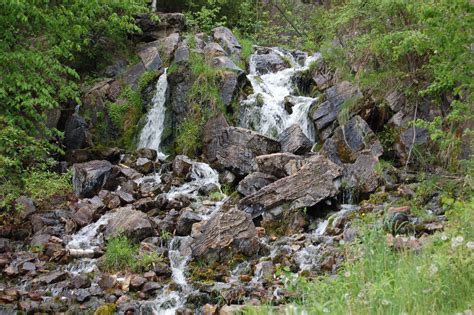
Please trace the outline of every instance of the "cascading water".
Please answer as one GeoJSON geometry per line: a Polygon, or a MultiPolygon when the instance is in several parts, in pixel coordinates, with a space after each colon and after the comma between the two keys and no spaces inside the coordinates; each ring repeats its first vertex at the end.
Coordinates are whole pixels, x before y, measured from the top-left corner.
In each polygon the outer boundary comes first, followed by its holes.
{"type": "Polygon", "coordinates": [[[241,102],[242,111],[240,121],[240,125],[245,128],[252,129],[268,136],[277,137],[284,130],[294,124],[298,124],[309,139],[314,142],[315,138],[315,133],[313,125],[308,116],[309,107],[316,101],[316,98],[301,96],[295,96],[296,85],[293,79],[295,75],[308,69],[312,62],[317,62],[321,57],[320,53],[309,57],[305,55],[305,59],[302,65],[297,62],[292,54],[279,48],[271,48],[270,51],[280,56],[285,60],[291,64],[290,68],[272,73],[260,74],[256,66],[256,55],[250,56],[250,73],[247,77],[253,86],[254,92],[245,100],[241,102]],[[285,98],[290,97],[293,104],[290,114],[285,108],[285,98]]]}
{"type": "Polygon", "coordinates": [[[165,287],[162,292],[155,300],[150,302],[151,308],[154,315],[174,315],[177,309],[183,306],[187,296],[193,291],[186,279],[185,274],[187,263],[191,257],[190,254],[188,244],[190,240],[190,237],[182,237],[176,236],[169,242],[168,251],[168,257],[170,261],[170,265],[172,272],[172,278],[174,283],[178,285],[181,291],[179,292],[171,290],[169,286],[165,287]]]}
{"type": "Polygon", "coordinates": [[[167,75],[167,70],[166,68],[158,80],[156,86],[156,92],[152,100],[153,107],[152,107],[147,116],[147,121],[141,132],[138,147],[141,148],[150,148],[156,150],[158,153],[158,158],[164,158],[167,156],[160,151],[161,138],[164,128],[164,124],[166,108],[165,109],[166,94],[168,86],[167,75]]]}

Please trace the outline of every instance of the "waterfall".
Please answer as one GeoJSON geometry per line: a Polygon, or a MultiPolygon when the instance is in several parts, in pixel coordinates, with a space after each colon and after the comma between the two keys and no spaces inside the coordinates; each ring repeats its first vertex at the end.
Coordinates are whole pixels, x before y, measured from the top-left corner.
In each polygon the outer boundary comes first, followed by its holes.
{"type": "Polygon", "coordinates": [[[249,95],[247,99],[241,102],[241,108],[244,110],[241,112],[240,125],[245,128],[252,129],[268,136],[276,138],[284,130],[294,124],[299,124],[303,132],[311,141],[315,142],[315,134],[314,127],[308,116],[308,112],[312,103],[316,101],[316,98],[301,96],[293,96],[296,86],[293,80],[295,75],[308,69],[311,63],[318,61],[321,57],[320,53],[309,57],[305,56],[303,65],[299,64],[291,53],[277,48],[271,48],[271,51],[279,55],[290,63],[290,68],[279,71],[273,73],[259,74],[255,62],[255,55],[250,56],[250,73],[247,77],[253,86],[254,93],[249,95]],[[293,104],[292,113],[288,113],[285,109],[285,97],[291,96],[293,104]]]}
{"type": "Polygon", "coordinates": [[[138,147],[141,148],[150,148],[156,150],[158,153],[158,158],[164,158],[167,156],[160,151],[161,138],[164,128],[165,113],[166,111],[165,106],[166,98],[166,94],[168,86],[167,75],[167,70],[166,68],[158,80],[156,86],[156,92],[152,100],[153,107],[151,109],[148,114],[146,123],[141,132],[138,147]]]}

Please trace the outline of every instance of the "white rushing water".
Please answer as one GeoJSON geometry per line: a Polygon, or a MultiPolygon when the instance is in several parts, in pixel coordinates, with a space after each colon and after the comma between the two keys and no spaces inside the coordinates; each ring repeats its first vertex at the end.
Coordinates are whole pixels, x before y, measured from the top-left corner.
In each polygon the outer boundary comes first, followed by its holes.
{"type": "Polygon", "coordinates": [[[250,56],[250,73],[247,77],[253,86],[254,93],[249,95],[247,99],[241,102],[241,105],[244,110],[241,116],[240,125],[245,128],[252,129],[268,136],[277,137],[283,131],[294,124],[298,124],[309,139],[314,142],[315,138],[315,133],[313,125],[309,118],[308,113],[310,107],[317,99],[304,96],[295,96],[296,85],[293,81],[294,76],[299,72],[307,70],[312,62],[317,62],[321,57],[320,53],[309,57],[306,56],[303,65],[299,64],[291,53],[278,48],[271,48],[272,52],[277,54],[290,63],[292,67],[273,73],[259,74],[256,68],[256,55],[250,56]],[[285,97],[291,97],[291,102],[294,103],[291,114],[285,110],[285,97]]]}
{"type": "Polygon", "coordinates": [[[219,182],[218,176],[218,172],[211,168],[208,164],[199,162],[192,161],[192,167],[190,173],[190,179],[192,180],[180,186],[171,188],[167,195],[168,198],[171,199],[178,195],[183,194],[188,194],[196,196],[198,192],[199,188],[212,184],[217,185],[215,186],[220,187],[219,182]]]}
{"type": "Polygon", "coordinates": [[[161,138],[164,128],[165,113],[166,111],[165,106],[166,98],[166,94],[168,86],[167,75],[167,69],[165,69],[163,74],[159,78],[156,85],[156,92],[152,100],[153,107],[150,110],[147,116],[147,121],[141,132],[138,145],[138,148],[150,148],[156,150],[158,153],[158,158],[164,158],[167,156],[160,151],[161,138]]]}
{"type": "Polygon", "coordinates": [[[68,249],[95,249],[100,247],[104,242],[101,231],[101,227],[105,226],[115,213],[113,212],[107,212],[97,221],[87,225],[82,228],[72,236],[72,239],[68,243],[66,247],[68,249]]]}
{"type": "Polygon", "coordinates": [[[186,300],[186,297],[192,292],[192,288],[188,283],[185,275],[187,264],[191,256],[189,245],[190,237],[183,237],[175,236],[170,242],[168,248],[168,257],[170,261],[170,265],[172,272],[172,278],[175,284],[179,286],[181,292],[171,290],[169,286],[166,286],[154,301],[150,301],[151,309],[153,310],[153,314],[158,315],[174,315],[177,309],[183,306],[186,300]]]}

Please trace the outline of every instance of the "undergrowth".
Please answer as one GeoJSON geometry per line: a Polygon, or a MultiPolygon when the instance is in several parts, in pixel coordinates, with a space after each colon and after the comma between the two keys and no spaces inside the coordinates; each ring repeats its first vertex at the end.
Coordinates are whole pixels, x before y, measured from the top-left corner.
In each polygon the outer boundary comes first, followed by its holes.
{"type": "Polygon", "coordinates": [[[121,271],[128,270],[136,272],[145,272],[151,269],[155,263],[164,261],[164,258],[156,252],[150,252],[140,253],[138,246],[131,243],[127,237],[123,236],[118,236],[108,241],[101,267],[105,270],[110,271],[121,271]]]}
{"type": "MultiPolygon", "coordinates": [[[[303,310],[308,314],[456,314],[471,310],[474,306],[472,287],[474,280],[474,197],[466,202],[454,201],[450,202],[445,230],[425,239],[421,250],[395,250],[388,245],[385,230],[376,224],[376,218],[374,214],[362,216],[354,221],[360,232],[356,243],[348,245],[344,248],[346,261],[335,275],[324,275],[312,280],[307,279],[288,272],[286,276],[287,288],[297,296],[287,308],[293,314],[302,314],[303,310]]],[[[268,306],[261,308],[249,308],[245,314],[267,314],[272,308],[268,306]]]]}

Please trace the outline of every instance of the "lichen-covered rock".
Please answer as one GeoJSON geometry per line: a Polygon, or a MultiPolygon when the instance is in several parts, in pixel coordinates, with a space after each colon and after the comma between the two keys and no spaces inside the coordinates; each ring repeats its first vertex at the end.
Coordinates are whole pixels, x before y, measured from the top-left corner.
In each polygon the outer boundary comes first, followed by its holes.
{"type": "Polygon", "coordinates": [[[325,199],[336,196],[338,194],[340,186],[340,177],[342,169],[337,165],[321,155],[316,155],[309,158],[304,166],[297,172],[293,175],[282,178],[251,195],[244,198],[239,202],[238,207],[254,217],[258,216],[264,212],[269,211],[275,214],[281,213],[286,209],[293,209],[297,208],[310,207],[325,199]]]}
{"type": "Polygon", "coordinates": [[[381,144],[377,137],[364,120],[359,116],[355,116],[342,126],[337,127],[332,137],[326,140],[320,153],[328,157],[329,159],[338,164],[345,163],[354,163],[360,152],[367,149],[371,151],[373,155],[377,157],[381,155],[383,151],[381,144]]]}
{"type": "Polygon", "coordinates": [[[239,253],[248,256],[255,255],[258,251],[260,246],[257,237],[257,233],[251,217],[247,214],[237,209],[233,208],[226,212],[217,212],[206,222],[202,226],[200,235],[192,242],[191,247],[193,256],[197,258],[201,258],[205,259],[209,262],[216,261],[221,261],[230,255],[239,253]]]}
{"type": "Polygon", "coordinates": [[[229,56],[240,57],[241,46],[236,38],[233,34],[231,30],[225,27],[221,26],[215,28],[212,30],[213,40],[221,46],[229,56]]]}
{"type": "Polygon", "coordinates": [[[92,161],[73,165],[73,185],[74,191],[77,196],[82,198],[84,197],[88,198],[96,195],[106,182],[111,173],[112,169],[112,165],[109,161],[101,160],[92,161]]]}
{"type": "Polygon", "coordinates": [[[306,136],[303,132],[301,128],[298,124],[294,124],[283,131],[280,135],[278,139],[280,143],[282,152],[287,152],[295,154],[300,155],[310,152],[313,144],[306,136]]]}
{"type": "Polygon", "coordinates": [[[250,130],[236,127],[229,127],[224,129],[212,140],[206,145],[205,150],[206,156],[208,160],[212,165],[221,170],[226,169],[239,176],[244,176],[255,170],[255,156],[277,152],[280,150],[280,144],[274,140],[250,130]]]}
{"type": "Polygon", "coordinates": [[[319,137],[323,140],[327,139],[331,134],[335,127],[336,119],[344,102],[349,101],[354,102],[362,97],[362,94],[357,87],[346,81],[344,81],[327,89],[321,98],[322,101],[312,105],[310,109],[310,116],[314,122],[319,137]]]}
{"type": "Polygon", "coordinates": [[[138,54],[145,68],[149,71],[153,71],[157,70],[162,66],[162,62],[159,51],[160,47],[160,41],[153,41],[155,42],[145,43],[139,46],[138,54]]]}

